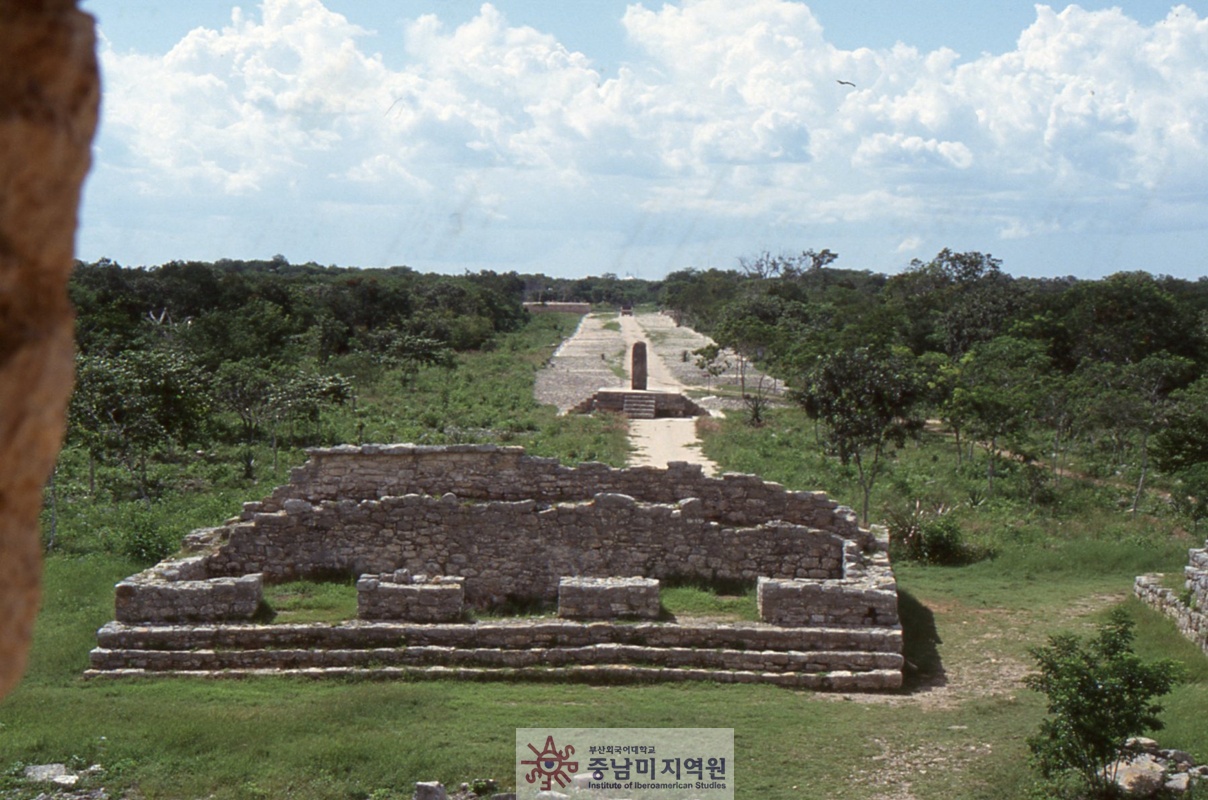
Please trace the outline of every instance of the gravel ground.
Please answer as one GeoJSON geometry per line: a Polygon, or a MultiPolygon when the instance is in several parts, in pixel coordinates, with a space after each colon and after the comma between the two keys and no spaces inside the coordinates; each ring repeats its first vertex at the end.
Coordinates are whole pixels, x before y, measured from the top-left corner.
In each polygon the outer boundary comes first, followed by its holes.
{"type": "Polygon", "coordinates": [[[622,388],[628,385],[623,366],[626,355],[626,345],[623,334],[603,327],[608,318],[602,315],[591,314],[584,316],[577,330],[559,346],[544,369],[536,374],[535,395],[538,403],[556,405],[561,414],[602,388],[622,388]]]}
{"type": "MultiPolygon", "coordinates": [[[[628,374],[629,343],[622,331],[605,328],[606,323],[618,319],[612,314],[593,314],[584,316],[577,330],[556,351],[545,369],[538,373],[535,389],[537,402],[556,405],[561,413],[603,388],[624,388],[629,385],[628,374]]],[[[725,356],[733,367],[719,378],[711,378],[695,366],[692,351],[712,343],[711,339],[687,327],[677,326],[669,315],[649,313],[637,315],[635,320],[644,332],[650,355],[659,357],[671,375],[686,388],[705,390],[722,386],[737,388],[740,384],[737,357],[732,354],[725,356]]],[[[739,400],[707,396],[697,401],[712,411],[741,407],[739,400]]],[[[747,382],[750,386],[759,379],[758,373],[747,367],[747,382]]]]}

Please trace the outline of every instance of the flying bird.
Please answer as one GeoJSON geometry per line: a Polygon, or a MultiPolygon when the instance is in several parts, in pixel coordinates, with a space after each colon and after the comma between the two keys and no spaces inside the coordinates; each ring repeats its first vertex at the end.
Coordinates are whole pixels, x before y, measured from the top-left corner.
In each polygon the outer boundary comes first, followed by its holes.
{"type": "Polygon", "coordinates": [[[837,80],[837,83],[841,85],[846,85],[855,88],[856,85],[852,82],[844,80],[837,80]]]}

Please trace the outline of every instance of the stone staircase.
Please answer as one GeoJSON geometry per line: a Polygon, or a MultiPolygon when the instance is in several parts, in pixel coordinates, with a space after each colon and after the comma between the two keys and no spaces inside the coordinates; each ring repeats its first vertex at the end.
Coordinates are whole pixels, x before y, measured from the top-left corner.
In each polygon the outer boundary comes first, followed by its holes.
{"type": "Polygon", "coordinates": [[[240,678],[257,675],[291,675],[330,677],[580,681],[594,683],[703,680],[726,683],[765,683],[801,689],[845,691],[897,689],[901,684],[901,628],[780,628],[755,622],[732,625],[652,622],[621,625],[553,620],[520,620],[472,624],[435,624],[346,622],[336,625],[127,625],[113,621],[98,631],[98,647],[91,652],[87,678],[166,675],[240,678]]]}
{"type": "Polygon", "coordinates": [[[624,399],[624,415],[630,419],[656,419],[656,400],[653,395],[632,393],[626,395],[624,399]]]}
{"type": "Polygon", "coordinates": [[[570,408],[567,413],[586,414],[597,412],[608,412],[622,414],[632,419],[652,419],[658,417],[682,418],[700,416],[709,416],[709,412],[682,394],[667,392],[626,390],[622,389],[603,389],[570,408]]]}

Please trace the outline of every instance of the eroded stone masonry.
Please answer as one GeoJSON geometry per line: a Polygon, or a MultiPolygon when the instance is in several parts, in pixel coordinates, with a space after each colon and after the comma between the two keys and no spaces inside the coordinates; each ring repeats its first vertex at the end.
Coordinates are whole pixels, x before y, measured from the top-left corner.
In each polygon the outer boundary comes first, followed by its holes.
{"type": "Polygon", "coordinates": [[[129,675],[165,672],[241,675],[285,671],[319,675],[373,674],[603,681],[700,679],[843,690],[893,689],[901,685],[902,654],[896,590],[883,533],[859,528],[854,513],[818,492],[794,492],[747,474],[708,478],[696,464],[616,469],[595,462],[567,468],[554,460],[527,456],[519,447],[388,445],[316,449],[286,484],[220,527],[196,531],[185,538],[185,553],[124,580],[116,588],[116,620],[100,629],[89,675],[129,675]],[[359,618],[335,625],[256,624],[266,582],[356,576],[359,618]],[[659,587],[667,581],[757,587],[760,622],[726,623],[672,619],[658,604],[659,587]],[[557,605],[558,618],[497,617],[475,622],[481,612],[557,605]]]}

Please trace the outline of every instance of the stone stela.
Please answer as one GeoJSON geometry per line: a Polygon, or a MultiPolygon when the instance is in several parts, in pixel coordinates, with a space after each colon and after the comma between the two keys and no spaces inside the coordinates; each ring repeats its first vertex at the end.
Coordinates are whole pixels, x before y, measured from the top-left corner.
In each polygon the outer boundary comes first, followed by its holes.
{"type": "Polygon", "coordinates": [[[635,391],[647,391],[648,377],[647,347],[645,342],[638,342],[633,345],[631,361],[631,389],[635,391]]]}

